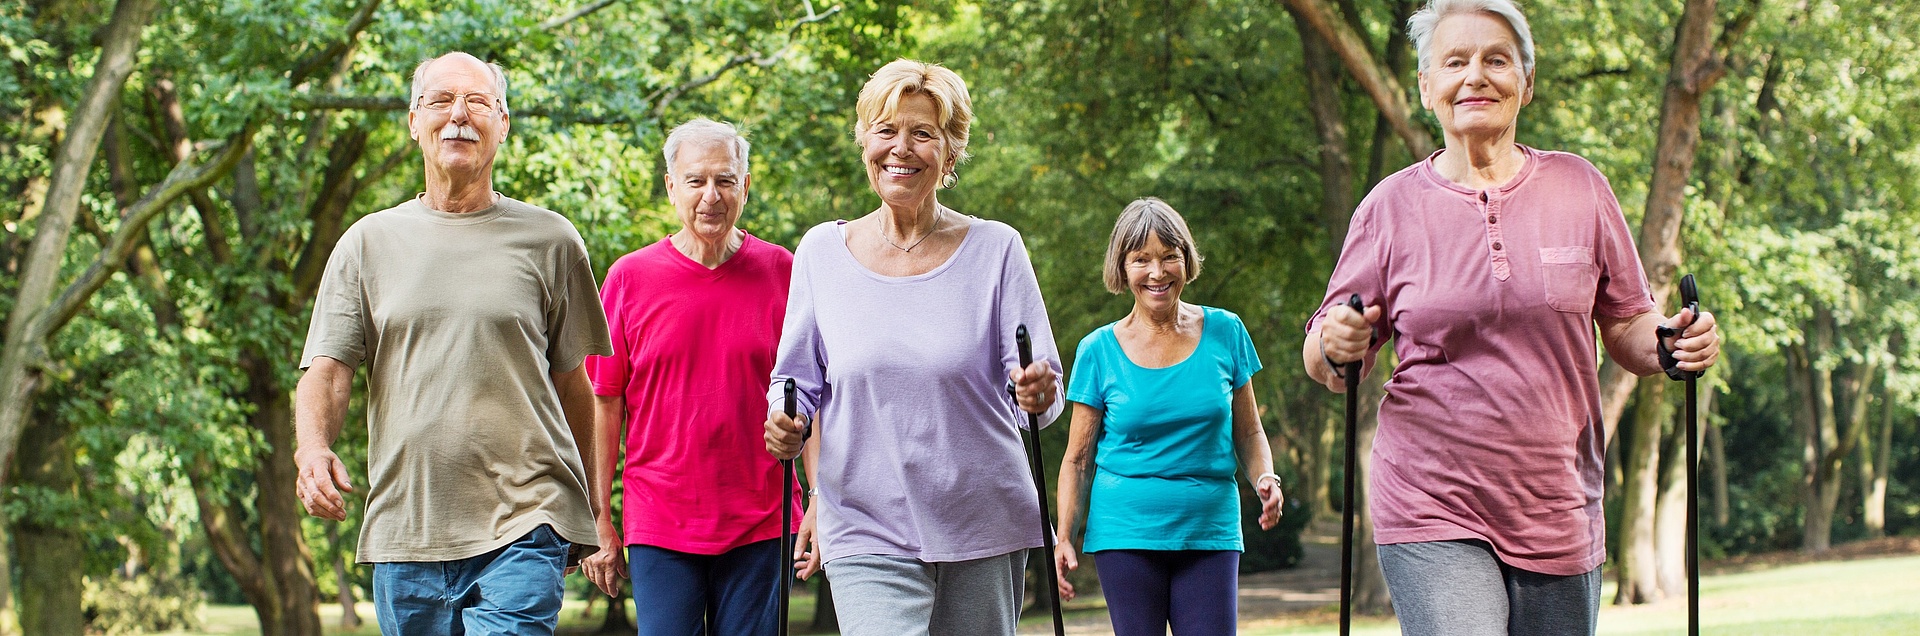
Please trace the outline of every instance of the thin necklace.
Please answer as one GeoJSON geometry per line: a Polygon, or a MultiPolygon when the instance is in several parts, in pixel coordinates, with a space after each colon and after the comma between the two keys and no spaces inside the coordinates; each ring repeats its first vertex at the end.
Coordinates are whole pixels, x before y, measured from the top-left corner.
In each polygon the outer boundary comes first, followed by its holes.
{"type": "Polygon", "coordinates": [[[909,253],[920,244],[935,233],[934,229],[938,227],[942,209],[937,207],[933,220],[932,226],[918,239],[908,246],[903,247],[892,241],[884,227],[882,229],[882,237],[889,245],[905,253],[909,253]]]}

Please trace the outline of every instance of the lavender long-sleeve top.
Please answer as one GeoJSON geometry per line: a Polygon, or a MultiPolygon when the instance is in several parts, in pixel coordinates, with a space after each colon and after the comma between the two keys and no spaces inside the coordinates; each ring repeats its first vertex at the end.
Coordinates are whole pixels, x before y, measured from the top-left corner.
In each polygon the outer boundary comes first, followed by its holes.
{"type": "MultiPolygon", "coordinates": [[[[771,409],[783,408],[783,379],[795,378],[799,413],[815,414],[817,525],[823,561],[854,555],[906,556],[927,562],[959,562],[1041,546],[1042,530],[1037,498],[1019,431],[1028,421],[1007,392],[1008,373],[1019,365],[1014,330],[1024,323],[1030,332],[1035,356],[1059,372],[1059,356],[1033,269],[1018,233],[1002,222],[975,220],[953,257],[927,274],[904,277],[881,276],[862,266],[846,247],[842,221],[811,228],[795,252],[788,307],[768,399],[771,409]]],[[[1039,418],[1043,426],[1057,418],[1066,403],[1057,396],[1053,406],[1039,418]]]]}

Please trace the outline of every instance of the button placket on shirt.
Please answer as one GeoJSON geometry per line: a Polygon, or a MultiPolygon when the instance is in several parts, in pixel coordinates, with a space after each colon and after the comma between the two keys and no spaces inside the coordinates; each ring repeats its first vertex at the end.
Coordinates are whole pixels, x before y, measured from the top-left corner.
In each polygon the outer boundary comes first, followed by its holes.
{"type": "Polygon", "coordinates": [[[1501,201],[1490,196],[1486,191],[1479,193],[1484,226],[1487,236],[1491,269],[1496,280],[1505,281],[1510,277],[1511,271],[1507,250],[1505,248],[1502,230],[1499,220],[1501,209],[1501,201]]]}

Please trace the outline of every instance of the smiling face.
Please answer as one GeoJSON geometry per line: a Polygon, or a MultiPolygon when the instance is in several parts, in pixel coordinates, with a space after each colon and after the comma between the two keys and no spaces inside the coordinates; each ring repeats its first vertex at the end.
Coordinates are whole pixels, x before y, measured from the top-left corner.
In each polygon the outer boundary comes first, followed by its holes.
{"type": "Polygon", "coordinates": [[[742,173],[729,143],[720,139],[691,140],[678,148],[669,174],[665,177],[668,194],[684,227],[705,242],[716,243],[727,239],[740,217],[748,196],[749,176],[742,173]]]}
{"type": "Polygon", "coordinates": [[[937,105],[929,96],[920,92],[900,96],[898,107],[891,117],[881,118],[871,123],[861,136],[863,160],[872,189],[891,205],[902,206],[931,202],[945,175],[953,168],[955,161],[939,122],[937,105]]]}
{"type": "Polygon", "coordinates": [[[422,74],[421,95],[436,95],[443,91],[463,96],[479,93],[491,97],[494,107],[491,113],[474,113],[468,108],[466,99],[453,99],[445,111],[417,106],[407,114],[410,136],[420,145],[428,170],[457,184],[488,178],[498,146],[509,130],[508,114],[500,107],[498,92],[503,88],[496,84],[492,69],[478,59],[464,54],[451,54],[431,63],[422,74]]]}
{"type": "Polygon", "coordinates": [[[1448,139],[1489,137],[1511,139],[1520,108],[1531,101],[1533,90],[1533,75],[1522,68],[1518,35],[1504,19],[1489,13],[1474,12],[1449,15],[1436,24],[1431,36],[1427,68],[1418,75],[1422,104],[1434,112],[1448,139]]]}
{"type": "Polygon", "coordinates": [[[1152,311],[1178,307],[1180,295],[1188,279],[1186,261],[1182,251],[1166,244],[1156,233],[1151,233],[1140,248],[1126,253],[1124,265],[1128,287],[1135,297],[1136,306],[1152,311]]]}

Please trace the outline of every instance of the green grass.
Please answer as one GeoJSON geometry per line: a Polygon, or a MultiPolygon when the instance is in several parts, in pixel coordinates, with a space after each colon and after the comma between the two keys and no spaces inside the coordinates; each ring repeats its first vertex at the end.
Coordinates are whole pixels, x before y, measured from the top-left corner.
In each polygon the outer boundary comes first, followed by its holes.
{"type": "MultiPolygon", "coordinates": [[[[1767,570],[1703,577],[1701,589],[1702,633],[1750,636],[1819,634],[1832,635],[1920,634],[1920,561],[1920,556],[1794,565],[1767,570]]],[[[1683,634],[1686,624],[1685,598],[1673,598],[1654,605],[1631,607],[1602,606],[1598,632],[1608,635],[1683,634]]],[[[1243,630],[1242,634],[1253,636],[1336,633],[1332,623],[1309,625],[1284,625],[1243,630]]],[[[1356,621],[1353,634],[1389,635],[1398,633],[1396,621],[1356,621]]],[[[1603,593],[1603,601],[1611,600],[1612,584],[1603,593]]]]}
{"type": "MultiPolygon", "coordinates": [[[[1702,583],[1702,633],[1747,636],[1920,634],[1920,565],[1920,556],[1792,565],[1772,569],[1704,577],[1702,583]]],[[[1603,606],[1599,622],[1601,635],[1675,634],[1684,631],[1686,615],[1685,599],[1677,598],[1649,606],[1627,607],[1603,606]]],[[[250,606],[210,605],[204,610],[204,631],[188,633],[197,636],[255,636],[259,633],[250,606]]],[[[1247,636],[1330,634],[1337,632],[1331,612],[1263,621],[1240,632],[1247,636]]],[[[597,627],[601,616],[581,616],[582,601],[568,600],[562,614],[562,628],[597,627]]],[[[1397,623],[1390,619],[1357,619],[1354,635],[1385,636],[1399,633],[1397,623]]],[[[330,629],[339,622],[339,605],[324,605],[321,618],[329,633],[355,636],[379,634],[371,624],[350,633],[330,629]]],[[[812,615],[811,595],[795,594],[791,612],[798,629],[812,615]]],[[[1104,612],[1099,605],[1069,604],[1069,617],[1104,612]]],[[[1026,628],[1051,621],[1045,617],[1034,617],[1022,622],[1026,628]]],[[[372,604],[359,605],[362,618],[372,621],[372,604]]],[[[1612,583],[1603,590],[1603,601],[1612,599],[1612,583]]]]}

